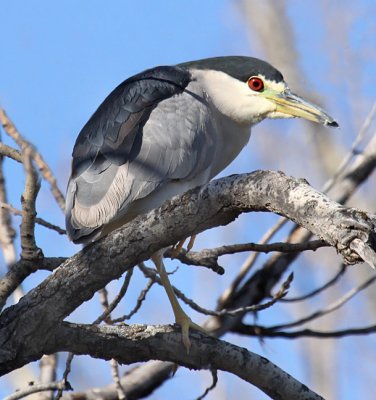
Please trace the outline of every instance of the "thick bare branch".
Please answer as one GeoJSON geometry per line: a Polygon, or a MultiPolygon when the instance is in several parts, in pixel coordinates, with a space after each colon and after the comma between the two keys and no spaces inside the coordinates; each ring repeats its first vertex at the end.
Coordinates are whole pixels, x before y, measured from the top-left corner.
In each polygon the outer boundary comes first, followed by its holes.
{"type": "MultiPolygon", "coordinates": [[[[293,253],[289,254],[274,254],[263,266],[263,267],[247,280],[243,284],[236,292],[233,292],[226,296],[226,301],[220,304],[221,308],[226,307],[230,308],[238,307],[242,307],[258,303],[270,294],[271,289],[276,284],[292,262],[296,259],[297,255],[293,253]]],[[[346,203],[352,195],[374,170],[376,166],[376,135],[370,141],[362,153],[355,158],[346,176],[337,182],[336,187],[336,198],[339,203],[346,203]]],[[[220,318],[222,319],[212,318],[208,323],[219,335],[223,334],[241,322],[240,316],[238,319],[220,318]]],[[[312,233],[296,226],[290,234],[288,242],[304,242],[310,240],[312,233]]],[[[352,245],[357,245],[355,240],[352,245]]]]}
{"type": "Polygon", "coordinates": [[[83,302],[91,298],[95,292],[112,280],[118,278],[131,267],[147,259],[159,249],[169,246],[181,239],[218,225],[227,224],[243,212],[252,211],[273,211],[286,216],[309,229],[339,250],[347,262],[361,262],[361,258],[348,247],[354,239],[359,239],[370,249],[374,242],[374,220],[364,212],[354,209],[343,207],[312,188],[305,181],[288,177],[281,172],[257,171],[250,174],[229,177],[215,181],[166,202],[162,207],[136,219],[108,236],[85,248],[67,261],[40,285],[34,289],[15,306],[4,311],[0,319],[0,371],[4,373],[40,357],[46,340],[55,334],[55,328],[60,322],[83,302]]]}
{"type": "Polygon", "coordinates": [[[0,310],[4,307],[6,300],[9,296],[20,284],[24,279],[32,273],[39,269],[44,270],[52,271],[66,261],[66,257],[51,257],[38,260],[38,262],[32,263],[28,261],[22,260],[17,261],[14,265],[11,266],[6,274],[0,281],[0,310]]]}
{"type": "Polygon", "coordinates": [[[274,399],[298,400],[322,398],[265,358],[239,347],[221,340],[198,333],[191,334],[192,344],[189,355],[183,350],[179,330],[170,326],[157,326],[135,325],[126,327],[81,325],[63,323],[56,333],[55,339],[47,345],[46,350],[50,347],[58,348],[62,351],[71,350],[78,354],[89,354],[94,357],[107,359],[114,358],[121,363],[128,364],[154,358],[166,361],[173,361],[192,369],[215,369],[229,372],[254,385],[274,399]],[[74,342],[70,339],[74,337],[74,342]]]}

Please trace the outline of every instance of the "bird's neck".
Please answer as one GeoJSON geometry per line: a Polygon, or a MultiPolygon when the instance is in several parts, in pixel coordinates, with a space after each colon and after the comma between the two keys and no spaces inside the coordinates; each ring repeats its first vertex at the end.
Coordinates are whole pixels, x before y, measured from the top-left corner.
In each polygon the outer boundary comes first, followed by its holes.
{"type": "Polygon", "coordinates": [[[213,164],[212,173],[213,177],[229,165],[238,155],[248,142],[251,134],[251,124],[240,124],[235,122],[226,116],[218,112],[218,110],[213,110],[213,113],[218,113],[215,119],[215,124],[218,135],[217,138],[216,153],[213,164]]]}

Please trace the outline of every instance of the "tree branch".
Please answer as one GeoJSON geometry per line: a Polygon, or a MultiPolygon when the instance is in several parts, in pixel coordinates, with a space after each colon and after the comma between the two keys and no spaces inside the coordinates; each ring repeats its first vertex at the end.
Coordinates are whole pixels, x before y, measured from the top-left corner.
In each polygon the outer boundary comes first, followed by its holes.
{"type": "MultiPolygon", "coordinates": [[[[55,231],[59,234],[61,235],[65,235],[66,234],[66,230],[43,219],[38,217],[35,218],[35,223],[36,223],[47,228],[55,231]]],[[[0,201],[0,208],[8,211],[15,215],[20,216],[22,216],[22,211],[12,206],[12,205],[2,201],[0,201]]]]}
{"type": "MultiPolygon", "coordinates": [[[[302,243],[286,243],[282,242],[270,243],[248,243],[242,244],[226,245],[210,249],[204,249],[196,252],[183,249],[173,258],[175,258],[188,265],[206,266],[221,275],[224,273],[224,269],[218,265],[218,259],[220,256],[250,251],[267,253],[271,252],[296,253],[310,250],[315,251],[320,248],[329,246],[324,240],[313,240],[302,243]]],[[[164,254],[171,257],[174,249],[171,248],[164,254]]]]}
{"type": "Polygon", "coordinates": [[[243,324],[238,324],[232,331],[232,332],[248,336],[267,337],[273,337],[280,338],[293,339],[303,337],[326,338],[332,339],[335,338],[341,338],[349,336],[366,335],[376,333],[376,325],[372,325],[367,327],[357,328],[350,328],[341,330],[333,331],[318,331],[310,329],[304,329],[292,331],[276,331],[268,330],[268,328],[258,326],[243,324]]]}
{"type": "MultiPolygon", "coordinates": [[[[120,380],[125,393],[129,399],[137,399],[146,397],[149,395],[167,379],[171,376],[171,368],[177,365],[169,362],[155,361],[137,366],[126,372],[120,380]]],[[[115,400],[117,395],[116,385],[113,383],[103,387],[95,387],[83,392],[75,392],[71,394],[63,394],[63,400],[92,400],[96,399],[109,400],[115,400]]]]}
{"type": "Polygon", "coordinates": [[[17,391],[11,395],[6,397],[4,400],[16,400],[24,398],[29,396],[29,395],[46,391],[61,390],[68,391],[73,390],[70,384],[62,381],[57,382],[43,383],[30,385],[30,386],[24,389],[17,391]]]}
{"type": "Polygon", "coordinates": [[[68,259],[64,257],[51,257],[49,258],[44,258],[35,262],[26,261],[21,259],[11,266],[4,277],[0,281],[0,311],[4,306],[6,301],[10,294],[20,285],[22,281],[35,271],[40,270],[45,270],[52,271],[55,269],[68,259]]]}
{"type": "Polygon", "coordinates": [[[179,197],[175,197],[157,209],[139,217],[113,233],[90,245],[69,259],[43,282],[20,300],[18,304],[5,310],[0,317],[0,372],[3,374],[41,357],[46,341],[54,336],[56,327],[68,315],[81,304],[91,298],[95,292],[112,280],[118,278],[131,267],[147,259],[158,250],[171,245],[179,240],[212,227],[229,223],[243,212],[258,211],[272,211],[284,215],[307,228],[340,251],[346,262],[361,262],[361,258],[349,247],[354,239],[359,239],[371,252],[375,236],[373,219],[366,213],[355,209],[343,207],[312,188],[305,181],[289,177],[280,172],[257,171],[253,173],[229,177],[211,182],[203,187],[194,189],[179,197]]]}
{"type": "Polygon", "coordinates": [[[26,179],[25,180],[25,187],[21,197],[22,209],[22,220],[20,228],[21,244],[21,258],[28,261],[33,261],[41,259],[44,257],[41,249],[37,247],[34,234],[36,213],[36,199],[40,188],[40,184],[37,173],[33,165],[31,155],[31,151],[29,147],[26,147],[23,151],[23,161],[26,179]]]}
{"type": "MultiPolygon", "coordinates": [[[[65,205],[65,200],[64,196],[60,190],[57,185],[56,179],[53,174],[52,171],[41,155],[41,154],[37,152],[35,148],[23,137],[14,124],[7,115],[4,109],[0,108],[0,122],[2,125],[5,132],[19,145],[22,150],[28,149],[37,166],[43,177],[50,185],[51,192],[62,211],[64,211],[65,205]]],[[[9,145],[8,148],[4,147],[2,149],[5,154],[6,155],[18,161],[17,154],[11,151],[10,150],[9,145]]]]}
{"type": "Polygon", "coordinates": [[[198,333],[191,334],[192,344],[189,354],[183,349],[179,329],[168,326],[134,325],[125,327],[115,326],[103,326],[81,325],[63,323],[57,331],[53,340],[46,346],[46,351],[72,351],[77,354],[88,354],[96,358],[109,359],[113,358],[123,364],[128,364],[153,359],[172,361],[191,369],[216,369],[229,372],[254,385],[274,399],[298,400],[309,399],[323,399],[304,385],[265,358],[239,347],[224,341],[198,333]]]}

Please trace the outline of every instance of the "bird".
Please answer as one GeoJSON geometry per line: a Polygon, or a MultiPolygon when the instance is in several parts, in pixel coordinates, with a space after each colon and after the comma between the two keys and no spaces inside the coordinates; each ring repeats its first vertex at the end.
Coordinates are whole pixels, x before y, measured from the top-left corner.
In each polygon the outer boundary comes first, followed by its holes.
{"type": "MultiPolygon", "coordinates": [[[[338,123],[318,106],[293,93],[278,70],[266,61],[246,56],[224,56],[150,68],[127,79],[109,94],[80,131],[73,149],[71,170],[66,197],[66,227],[69,238],[75,243],[87,244],[97,240],[141,215],[161,206],[163,202],[190,189],[207,183],[233,161],[250,139],[251,128],[264,119],[289,118],[298,117],[332,127],[338,127],[338,123]]],[[[203,329],[193,322],[180,305],[168,278],[163,261],[163,248],[152,257],[171,304],[175,317],[175,322],[181,326],[183,344],[189,352],[189,329],[203,329]]]]}

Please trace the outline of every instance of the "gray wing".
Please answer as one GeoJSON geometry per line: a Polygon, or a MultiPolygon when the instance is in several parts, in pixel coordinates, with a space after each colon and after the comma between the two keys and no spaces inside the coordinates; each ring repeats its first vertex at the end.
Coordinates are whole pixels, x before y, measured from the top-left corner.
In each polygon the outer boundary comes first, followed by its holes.
{"type": "Polygon", "coordinates": [[[190,81],[189,71],[176,67],[157,67],[135,76],[124,82],[111,93],[88,122],[78,136],[73,152],[72,173],[68,184],[66,208],[66,224],[69,237],[76,243],[89,241],[96,237],[103,226],[125,214],[134,201],[144,198],[170,181],[183,179],[190,180],[207,168],[210,162],[207,156],[212,150],[213,142],[207,134],[204,106],[203,102],[184,91],[190,81]],[[187,103],[196,103],[195,115],[187,115],[187,103]]]}

